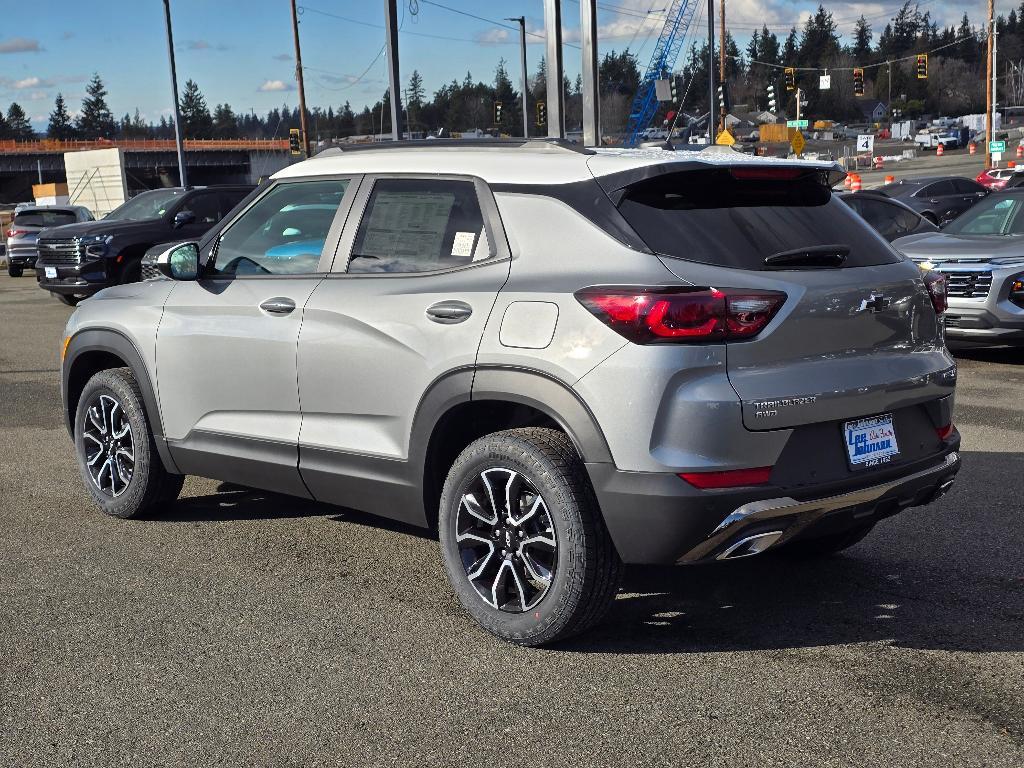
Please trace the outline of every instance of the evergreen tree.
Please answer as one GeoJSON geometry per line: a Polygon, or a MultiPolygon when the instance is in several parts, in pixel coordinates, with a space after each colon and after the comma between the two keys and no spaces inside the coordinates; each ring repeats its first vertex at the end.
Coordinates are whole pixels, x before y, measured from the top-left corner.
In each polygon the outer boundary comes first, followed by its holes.
{"type": "Polygon", "coordinates": [[[0,112],[0,140],[7,140],[11,138],[8,125],[5,117],[1,109],[0,112]]]}
{"type": "Polygon", "coordinates": [[[356,134],[355,117],[350,104],[347,100],[343,107],[339,110],[337,118],[337,131],[338,135],[344,137],[356,134]]]}
{"type": "Polygon", "coordinates": [[[14,101],[10,106],[7,113],[6,119],[8,135],[15,140],[30,140],[34,138],[34,131],[28,118],[22,107],[14,101]]]}
{"type": "Polygon", "coordinates": [[[64,141],[75,139],[75,130],[62,93],[58,93],[55,100],[54,109],[50,115],[47,130],[48,138],[64,141]]]}
{"type": "Polygon", "coordinates": [[[792,27],[785,41],[781,54],[781,64],[788,67],[795,67],[797,62],[799,49],[797,31],[795,27],[792,27]]]}
{"type": "Polygon", "coordinates": [[[213,120],[206,102],[194,80],[190,79],[186,82],[180,105],[183,137],[197,139],[211,138],[213,134],[213,120]]]}
{"type": "Polygon", "coordinates": [[[855,24],[853,43],[850,51],[860,66],[861,65],[868,63],[871,55],[871,43],[873,35],[870,26],[862,14],[855,24]]]}
{"type": "Polygon", "coordinates": [[[106,102],[107,92],[99,75],[95,73],[86,88],[87,94],[82,103],[82,108],[76,123],[76,129],[81,138],[88,140],[103,138],[109,139],[113,137],[117,130],[116,122],[106,102]]]}
{"type": "Polygon", "coordinates": [[[233,139],[238,137],[238,121],[230,105],[225,103],[216,105],[212,119],[212,134],[214,138],[223,139],[233,139]]]}

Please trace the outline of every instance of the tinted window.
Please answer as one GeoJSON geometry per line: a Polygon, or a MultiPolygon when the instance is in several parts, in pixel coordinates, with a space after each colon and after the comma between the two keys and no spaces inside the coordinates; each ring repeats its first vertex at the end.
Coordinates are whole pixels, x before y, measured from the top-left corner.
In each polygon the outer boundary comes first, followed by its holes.
{"type": "Polygon", "coordinates": [[[197,194],[187,199],[181,210],[192,212],[195,217],[195,223],[208,225],[216,223],[220,218],[222,214],[219,195],[214,192],[197,194]]]}
{"type": "Polygon", "coordinates": [[[765,258],[778,253],[818,245],[845,245],[850,249],[845,265],[851,267],[890,263],[900,260],[850,208],[832,196],[829,189],[816,174],[801,180],[737,180],[728,169],[716,169],[667,174],[630,186],[619,205],[621,214],[653,251],[678,258],[722,266],[759,270],[765,268],[765,258]]]}
{"type": "Polygon", "coordinates": [[[911,232],[916,227],[917,217],[899,206],[880,200],[864,197],[858,198],[854,196],[846,198],[846,202],[856,211],[877,231],[889,240],[911,232]]]}
{"type": "Polygon", "coordinates": [[[330,227],[348,184],[348,180],[325,180],[283,183],[274,187],[236,220],[220,237],[216,247],[215,271],[227,275],[302,274],[315,273],[330,227]]]}
{"type": "Polygon", "coordinates": [[[954,194],[955,192],[952,182],[948,180],[936,182],[927,186],[918,193],[916,197],[935,197],[954,194]]]}
{"type": "Polygon", "coordinates": [[[77,222],[75,212],[60,210],[37,210],[24,211],[15,215],[12,224],[37,227],[53,227],[77,222]]]}
{"type": "Polygon", "coordinates": [[[229,211],[237,205],[248,195],[253,191],[250,189],[227,189],[219,191],[224,203],[223,209],[225,213],[229,211]]]}
{"type": "Polygon", "coordinates": [[[490,249],[474,184],[467,181],[404,179],[383,179],[375,183],[356,235],[348,269],[349,273],[403,273],[428,271],[461,266],[489,257],[490,249]]]}
{"type": "Polygon", "coordinates": [[[969,179],[955,179],[953,182],[957,193],[972,194],[980,191],[984,191],[984,187],[969,179]]]}
{"type": "Polygon", "coordinates": [[[184,194],[184,190],[178,189],[171,189],[167,190],[153,190],[140,193],[104,217],[107,220],[144,220],[162,217],[171,207],[175,201],[184,194]]]}

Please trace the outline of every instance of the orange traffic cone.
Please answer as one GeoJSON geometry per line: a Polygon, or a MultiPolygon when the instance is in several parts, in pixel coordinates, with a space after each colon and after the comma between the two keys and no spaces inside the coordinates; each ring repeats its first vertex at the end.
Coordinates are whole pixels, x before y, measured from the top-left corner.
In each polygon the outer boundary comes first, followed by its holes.
{"type": "Polygon", "coordinates": [[[874,166],[876,170],[884,170],[884,161],[882,156],[876,156],[875,159],[875,166],[874,166]]]}
{"type": "Polygon", "coordinates": [[[862,191],[862,184],[861,179],[859,175],[854,175],[852,182],[851,189],[853,192],[862,191]]]}
{"type": "Polygon", "coordinates": [[[971,155],[975,155],[977,151],[977,147],[976,143],[972,141],[972,142],[969,143],[969,154],[971,155]]]}
{"type": "Polygon", "coordinates": [[[891,184],[895,182],[895,177],[892,175],[887,175],[885,178],[885,184],[891,184]]]}
{"type": "Polygon", "coordinates": [[[936,155],[941,157],[944,153],[944,145],[940,143],[940,144],[937,145],[936,151],[936,155]]]}
{"type": "Polygon", "coordinates": [[[1016,150],[1016,154],[1017,158],[1024,158],[1024,145],[1018,144],[1016,150]]]}

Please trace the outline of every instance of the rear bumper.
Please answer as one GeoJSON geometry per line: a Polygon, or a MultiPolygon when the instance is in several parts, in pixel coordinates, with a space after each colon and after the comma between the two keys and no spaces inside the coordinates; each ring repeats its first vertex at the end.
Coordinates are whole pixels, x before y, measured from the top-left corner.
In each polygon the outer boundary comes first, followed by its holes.
{"type": "Polygon", "coordinates": [[[7,257],[9,264],[15,266],[30,267],[34,265],[36,261],[36,252],[34,247],[28,248],[29,247],[8,246],[7,251],[7,257]]]}
{"type": "Polygon", "coordinates": [[[853,528],[895,514],[906,508],[929,503],[947,491],[960,467],[958,436],[947,442],[941,453],[901,467],[835,483],[791,489],[770,486],[722,491],[701,491],[691,487],[674,474],[622,472],[607,464],[587,465],[608,528],[621,558],[627,563],[684,564],[730,558],[759,551],[791,541],[853,528]],[[747,549],[741,543],[762,536],[758,545],[747,549]]]}

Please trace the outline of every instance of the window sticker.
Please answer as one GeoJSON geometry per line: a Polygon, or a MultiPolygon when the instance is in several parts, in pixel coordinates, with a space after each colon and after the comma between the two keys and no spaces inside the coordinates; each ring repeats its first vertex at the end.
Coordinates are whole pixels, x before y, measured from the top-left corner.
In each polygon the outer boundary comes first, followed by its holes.
{"type": "Polygon", "coordinates": [[[452,246],[451,255],[457,257],[472,257],[475,243],[476,233],[472,232],[461,232],[456,232],[452,246]]]}

